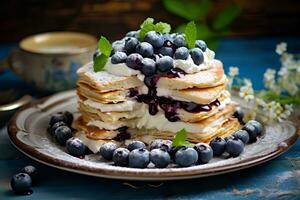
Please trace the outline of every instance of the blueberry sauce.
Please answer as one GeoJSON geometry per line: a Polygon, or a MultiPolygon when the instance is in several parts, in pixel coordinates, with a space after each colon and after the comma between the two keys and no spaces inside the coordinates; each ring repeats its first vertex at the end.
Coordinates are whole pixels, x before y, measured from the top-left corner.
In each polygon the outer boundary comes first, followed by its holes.
{"type": "Polygon", "coordinates": [[[118,133],[119,132],[116,137],[113,138],[113,140],[120,141],[124,141],[131,138],[131,136],[129,132],[128,131],[127,132],[128,128],[127,126],[123,126],[117,129],[118,133]]]}
{"type": "Polygon", "coordinates": [[[159,73],[149,77],[145,76],[144,82],[148,89],[148,94],[138,94],[138,91],[135,89],[130,89],[129,94],[130,97],[135,97],[138,102],[148,104],[149,114],[153,115],[157,114],[159,106],[164,112],[165,116],[169,121],[174,122],[181,119],[177,116],[177,109],[184,109],[185,111],[194,113],[201,112],[207,112],[211,110],[213,106],[219,106],[220,104],[219,100],[216,100],[208,104],[199,104],[192,102],[180,101],[167,97],[163,97],[157,96],[157,90],[156,85],[160,77],[169,77],[171,78],[178,77],[185,72],[179,69],[171,69],[173,70],[163,73],[159,73]]]}

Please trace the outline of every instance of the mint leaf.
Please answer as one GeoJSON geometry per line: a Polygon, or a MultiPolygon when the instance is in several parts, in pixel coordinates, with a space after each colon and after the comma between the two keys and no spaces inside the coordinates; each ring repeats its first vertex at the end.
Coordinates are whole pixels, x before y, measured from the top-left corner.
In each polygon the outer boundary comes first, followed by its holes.
{"type": "Polygon", "coordinates": [[[102,35],[98,43],[98,48],[102,54],[103,54],[108,57],[110,56],[112,50],[112,46],[108,40],[103,36],[102,35]]]}
{"type": "Polygon", "coordinates": [[[172,146],[175,147],[189,147],[194,146],[191,143],[186,140],[187,136],[186,130],[184,128],[182,129],[176,133],[176,135],[172,142],[172,146]]]}
{"type": "Polygon", "coordinates": [[[93,66],[94,72],[98,72],[102,70],[107,62],[109,57],[110,56],[107,56],[102,53],[102,54],[99,55],[94,58],[93,66]]]}
{"type": "Polygon", "coordinates": [[[192,21],[188,23],[185,28],[185,37],[189,48],[194,48],[195,46],[195,44],[197,36],[197,29],[195,24],[194,21],[192,21]]]}
{"type": "Polygon", "coordinates": [[[218,31],[223,29],[225,28],[232,23],[237,16],[241,13],[241,9],[240,6],[236,5],[237,4],[233,4],[226,7],[226,8],[217,15],[213,21],[212,26],[214,29],[214,30],[218,31]]]}
{"type": "Polygon", "coordinates": [[[169,33],[171,30],[171,26],[167,23],[161,22],[159,22],[155,24],[155,30],[156,32],[165,33],[169,33]]]}
{"type": "Polygon", "coordinates": [[[155,24],[154,23],[154,19],[152,18],[147,18],[141,25],[140,27],[139,38],[142,41],[147,33],[150,31],[155,31],[161,33],[169,33],[171,30],[171,26],[168,24],[163,22],[159,22],[155,24]]]}

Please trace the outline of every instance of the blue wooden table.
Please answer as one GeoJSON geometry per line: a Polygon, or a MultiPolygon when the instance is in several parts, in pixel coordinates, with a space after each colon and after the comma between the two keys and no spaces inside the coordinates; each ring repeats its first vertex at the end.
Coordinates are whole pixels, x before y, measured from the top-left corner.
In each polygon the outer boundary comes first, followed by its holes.
{"type": "MultiPolygon", "coordinates": [[[[239,199],[259,199],[263,198],[270,199],[300,199],[300,160],[299,156],[300,150],[300,140],[287,152],[275,159],[267,163],[254,167],[240,171],[212,177],[181,181],[159,182],[130,182],[98,178],[80,175],[55,169],[38,163],[24,156],[16,150],[9,142],[6,133],[6,127],[2,127],[0,131],[0,199],[35,199],[39,200],[62,199],[172,199],[220,199],[224,200],[228,199],[232,200],[239,199]],[[16,173],[23,167],[30,164],[36,165],[39,170],[39,177],[37,185],[34,188],[34,193],[30,196],[16,196],[11,192],[9,184],[11,176],[16,173]]],[[[277,43],[283,41],[287,41],[289,51],[296,52],[300,52],[300,39],[294,38],[236,38],[222,40],[217,51],[217,57],[224,62],[225,70],[230,66],[239,66],[241,76],[252,79],[255,89],[261,89],[263,86],[262,81],[263,73],[266,68],[274,68],[278,69],[280,66],[279,59],[274,50],[277,43]]],[[[6,71],[0,75],[0,91],[10,88],[16,89],[22,93],[30,93],[37,96],[36,92],[27,86],[10,72],[6,71]]],[[[0,47],[0,59],[6,57],[11,49],[16,46],[12,44],[2,44],[0,47]]]]}

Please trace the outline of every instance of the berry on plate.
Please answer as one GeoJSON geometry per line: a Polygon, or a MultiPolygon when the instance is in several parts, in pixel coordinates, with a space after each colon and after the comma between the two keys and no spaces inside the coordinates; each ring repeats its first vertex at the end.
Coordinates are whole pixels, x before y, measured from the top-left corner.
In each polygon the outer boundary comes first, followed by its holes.
{"type": "Polygon", "coordinates": [[[170,162],[170,156],[166,149],[158,149],[160,148],[151,150],[150,154],[150,158],[151,162],[155,165],[155,167],[159,168],[163,168],[167,167],[170,162]]]}
{"type": "Polygon", "coordinates": [[[107,160],[112,160],[112,157],[114,152],[118,147],[118,145],[112,142],[108,142],[104,144],[100,147],[100,148],[99,152],[102,157],[107,160]]]}
{"type": "Polygon", "coordinates": [[[251,120],[246,123],[248,123],[253,125],[254,126],[256,130],[257,136],[261,136],[263,133],[264,129],[263,125],[259,122],[255,120],[251,120]]]}
{"type": "Polygon", "coordinates": [[[64,146],[65,145],[67,140],[72,137],[72,132],[70,128],[66,126],[61,126],[59,127],[55,130],[54,135],[56,140],[59,144],[64,146]]]}
{"type": "Polygon", "coordinates": [[[213,156],[213,152],[212,148],[208,145],[204,143],[199,143],[194,146],[196,147],[194,147],[198,154],[198,163],[202,164],[206,164],[207,163],[211,160],[213,156]]]}
{"type": "Polygon", "coordinates": [[[129,167],[138,168],[146,168],[148,165],[150,161],[150,154],[148,150],[143,148],[138,148],[140,149],[135,149],[130,152],[129,155],[129,167]]]}
{"type": "Polygon", "coordinates": [[[225,151],[226,146],[226,142],[225,139],[224,139],[220,137],[217,137],[213,139],[210,143],[210,147],[212,148],[213,152],[213,153],[215,156],[219,156],[223,154],[225,151]]]}
{"type": "Polygon", "coordinates": [[[128,159],[130,151],[128,149],[120,147],[121,148],[117,148],[114,152],[112,158],[113,161],[116,166],[128,166],[128,159]]]}
{"type": "Polygon", "coordinates": [[[67,125],[64,121],[60,121],[55,123],[49,128],[49,133],[54,136],[55,131],[58,127],[63,126],[67,126],[67,125]]]}
{"type": "Polygon", "coordinates": [[[239,156],[242,153],[244,149],[244,143],[239,139],[235,137],[229,139],[228,140],[226,144],[226,152],[228,152],[230,156],[235,157],[239,156]]]}
{"type": "Polygon", "coordinates": [[[233,135],[233,136],[238,138],[239,139],[245,144],[247,144],[249,141],[249,135],[247,131],[245,130],[240,130],[236,131],[233,135]]]}
{"type": "Polygon", "coordinates": [[[76,138],[73,137],[73,138],[68,139],[66,143],[66,148],[68,153],[73,156],[77,157],[84,156],[86,148],[82,141],[80,139],[76,138]]]}
{"type": "Polygon", "coordinates": [[[252,143],[256,141],[257,139],[258,134],[257,136],[257,130],[255,126],[254,125],[250,123],[246,123],[244,127],[241,129],[247,131],[249,135],[249,143],[252,143]]]}
{"type": "Polygon", "coordinates": [[[146,148],[146,147],[145,143],[144,143],[140,141],[134,140],[136,141],[132,141],[128,144],[127,148],[129,151],[133,151],[135,149],[146,148]]]}
{"type": "Polygon", "coordinates": [[[168,140],[158,139],[154,140],[150,143],[150,150],[157,149],[164,149],[168,151],[172,148],[172,141],[168,140]]]}
{"type": "Polygon", "coordinates": [[[244,115],[243,111],[239,108],[237,108],[233,115],[234,117],[238,119],[238,120],[241,124],[245,124],[244,123],[243,119],[244,115]]]}
{"type": "Polygon", "coordinates": [[[179,165],[179,166],[186,167],[191,166],[197,163],[198,159],[198,154],[196,150],[192,148],[188,147],[183,147],[178,150],[175,155],[175,163],[179,165]]]}

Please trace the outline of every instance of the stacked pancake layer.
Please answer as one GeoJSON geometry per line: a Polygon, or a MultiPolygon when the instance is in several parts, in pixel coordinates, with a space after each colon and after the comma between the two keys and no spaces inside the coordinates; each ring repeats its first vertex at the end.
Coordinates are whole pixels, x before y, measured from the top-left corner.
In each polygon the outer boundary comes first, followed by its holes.
{"type": "Polygon", "coordinates": [[[143,141],[147,143],[154,139],[173,139],[177,131],[184,128],[187,132],[187,139],[191,142],[195,143],[202,142],[208,142],[216,136],[225,137],[239,129],[240,125],[236,118],[232,117],[237,104],[231,101],[229,92],[225,90],[226,82],[226,77],[224,74],[222,62],[213,59],[206,63],[206,67],[194,73],[181,73],[176,76],[158,76],[148,80],[140,71],[129,68],[124,64],[117,64],[113,65],[109,60],[105,67],[106,71],[94,72],[92,63],[87,64],[78,70],[79,78],[77,85],[78,107],[81,114],[74,124],[75,128],[80,131],[76,134],[92,151],[97,152],[102,143],[109,141],[120,143],[130,139],[134,139],[143,141]]]}

